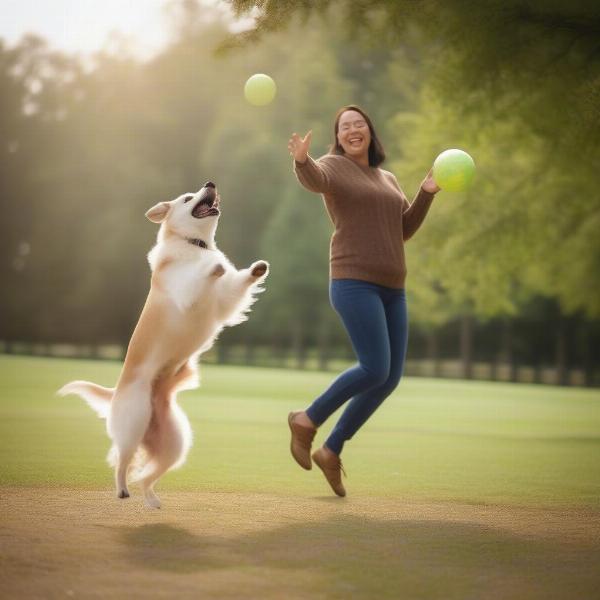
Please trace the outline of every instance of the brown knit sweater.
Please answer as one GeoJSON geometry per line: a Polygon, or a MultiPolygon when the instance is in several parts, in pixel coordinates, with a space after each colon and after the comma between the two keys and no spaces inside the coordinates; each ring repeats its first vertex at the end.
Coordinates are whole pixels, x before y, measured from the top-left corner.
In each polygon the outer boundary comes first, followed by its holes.
{"type": "Polygon", "coordinates": [[[414,201],[410,204],[393,174],[382,169],[362,166],[344,155],[326,155],[315,161],[309,156],[304,164],[294,161],[294,170],[300,183],[309,190],[323,195],[326,208],[335,228],[331,239],[330,256],[330,277],[334,279],[349,278],[367,281],[391,288],[404,288],[407,271],[405,261],[404,244],[417,230],[423,221],[435,195],[420,189],[414,201]]]}

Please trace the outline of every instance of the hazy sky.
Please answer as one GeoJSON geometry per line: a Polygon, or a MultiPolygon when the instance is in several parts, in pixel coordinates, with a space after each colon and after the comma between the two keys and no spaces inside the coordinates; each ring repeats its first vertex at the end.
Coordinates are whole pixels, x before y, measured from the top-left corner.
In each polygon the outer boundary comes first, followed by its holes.
{"type": "Polygon", "coordinates": [[[168,0],[0,0],[0,37],[12,45],[26,32],[35,32],[47,39],[53,47],[71,52],[89,53],[99,49],[104,45],[110,32],[115,31],[135,38],[135,50],[142,56],[148,56],[160,48],[167,40],[169,35],[167,22],[164,18],[162,9],[168,0]]]}

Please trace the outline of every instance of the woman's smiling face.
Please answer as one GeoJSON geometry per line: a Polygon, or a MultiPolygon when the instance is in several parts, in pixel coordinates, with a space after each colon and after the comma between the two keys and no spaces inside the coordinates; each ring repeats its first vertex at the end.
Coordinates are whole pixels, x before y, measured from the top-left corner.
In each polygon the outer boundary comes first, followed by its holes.
{"type": "Polygon", "coordinates": [[[364,156],[368,156],[368,151],[371,140],[370,130],[367,122],[361,113],[353,110],[348,110],[341,115],[338,122],[338,132],[337,134],[338,142],[346,154],[356,158],[364,156]]]}

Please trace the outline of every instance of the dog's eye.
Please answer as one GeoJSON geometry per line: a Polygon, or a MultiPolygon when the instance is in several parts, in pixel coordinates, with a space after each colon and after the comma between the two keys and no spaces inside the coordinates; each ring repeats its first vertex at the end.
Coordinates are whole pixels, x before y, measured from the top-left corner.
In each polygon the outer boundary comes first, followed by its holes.
{"type": "Polygon", "coordinates": [[[192,195],[190,195],[188,196],[184,199],[184,203],[186,203],[195,197],[192,195]]]}

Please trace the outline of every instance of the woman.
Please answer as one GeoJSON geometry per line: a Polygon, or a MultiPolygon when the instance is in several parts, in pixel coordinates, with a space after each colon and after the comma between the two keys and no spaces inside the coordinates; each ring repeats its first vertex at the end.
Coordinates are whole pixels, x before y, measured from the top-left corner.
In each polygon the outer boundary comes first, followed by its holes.
{"type": "Polygon", "coordinates": [[[346,401],[352,398],[324,445],[312,454],[312,459],[320,467],[333,490],[339,497],[346,494],[341,478],[342,464],[340,458],[344,443],[354,435],[398,384],[401,376],[406,352],[408,327],[404,286],[406,273],[404,244],[417,230],[425,218],[438,187],[429,171],[411,205],[392,173],[379,168],[385,159],[385,153],[367,114],[356,105],[341,107],[335,118],[335,141],[329,154],[315,161],[308,155],[312,132],[308,132],[303,139],[294,132],[287,146],[294,159],[294,170],[300,183],[309,190],[323,195],[327,211],[335,227],[330,248],[330,299],[349,335],[359,363],[336,378],[329,388],[305,410],[291,412],[288,417],[291,434],[291,453],[301,467],[311,469],[311,447],[317,428],[346,401]]]}

